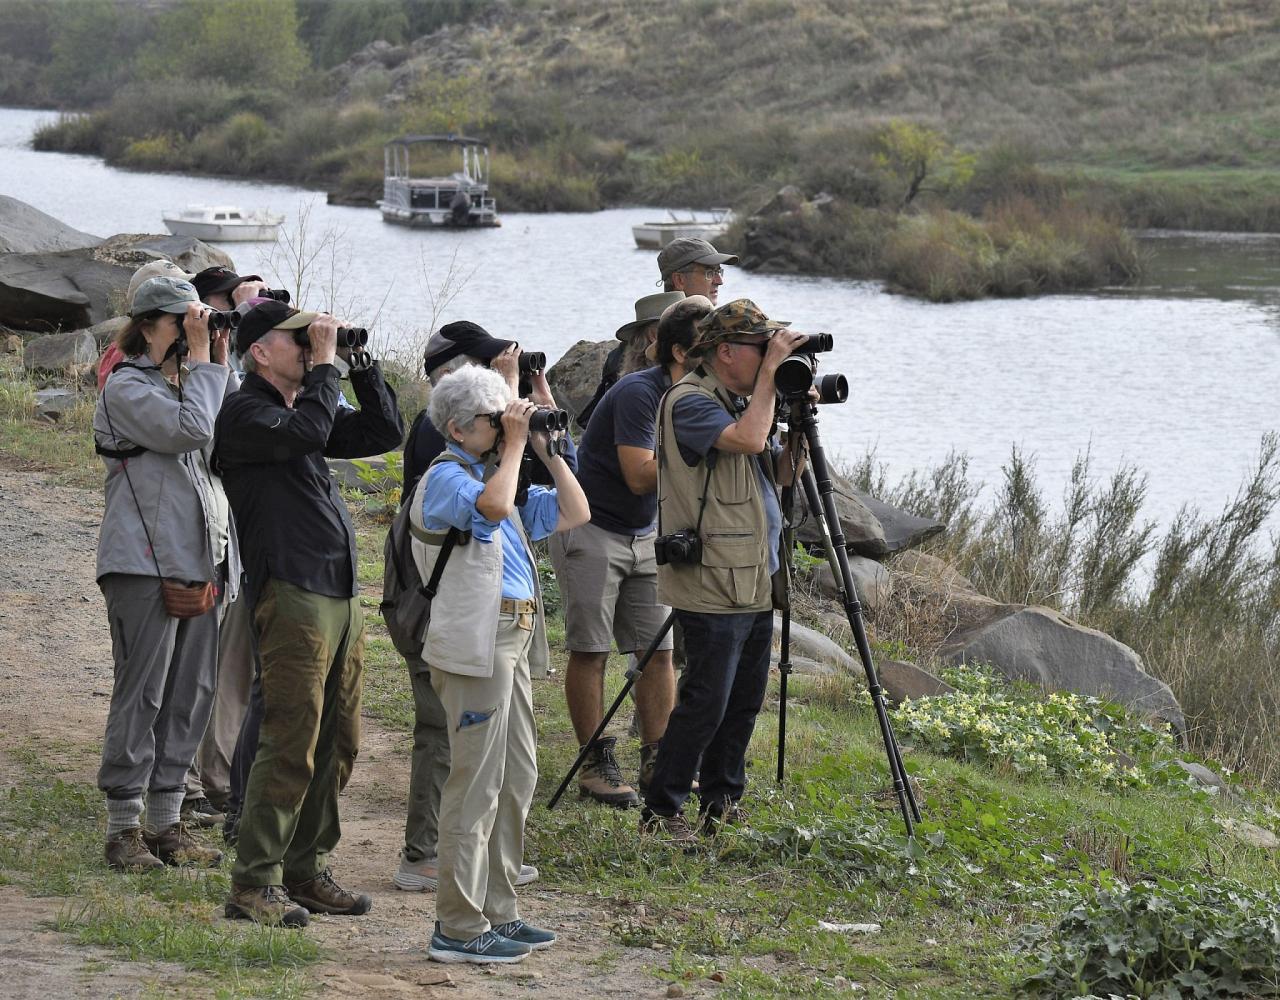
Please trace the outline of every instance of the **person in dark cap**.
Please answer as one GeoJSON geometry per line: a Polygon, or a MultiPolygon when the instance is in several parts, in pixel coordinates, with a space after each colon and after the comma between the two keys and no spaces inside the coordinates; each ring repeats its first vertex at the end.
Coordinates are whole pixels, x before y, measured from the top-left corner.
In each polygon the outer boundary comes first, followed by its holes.
{"type": "Polygon", "coordinates": [[[246,303],[267,287],[260,275],[240,275],[227,267],[215,266],[203,270],[194,275],[191,280],[203,302],[220,311],[230,311],[246,303]]]}
{"type": "MultiPolygon", "coordinates": [[[[417,656],[407,662],[415,704],[414,750],[412,755],[404,845],[392,884],[405,891],[435,890],[439,881],[437,849],[440,800],[450,761],[447,725],[444,709],[431,684],[428,665],[417,656]]],[[[519,345],[514,341],[496,338],[474,322],[463,320],[443,325],[430,338],[424,350],[424,370],[433,387],[447,375],[469,365],[491,368],[503,376],[514,397],[519,394],[519,345]]],[[[404,478],[402,497],[411,497],[420,478],[447,444],[424,409],[413,420],[404,450],[404,478]]],[[[539,406],[557,406],[543,372],[530,376],[530,400],[539,406]]],[[[523,863],[515,884],[519,887],[537,879],[538,868],[523,863]]],[[[571,439],[566,438],[570,451],[564,458],[572,471],[577,472],[577,453],[571,439]]]]}
{"type": "Polygon", "coordinates": [[[657,258],[661,281],[666,291],[683,291],[686,296],[703,295],[709,299],[714,306],[717,302],[718,290],[723,281],[723,265],[736,265],[740,259],[735,255],[720,253],[710,242],[698,238],[682,237],[671,240],[660,252],[657,258]]]}
{"type": "Polygon", "coordinates": [[[236,344],[247,373],[240,390],[229,397],[216,422],[214,454],[244,546],[247,594],[253,611],[265,715],[240,817],[237,858],[225,915],[271,924],[306,925],[309,912],[359,915],[371,908],[370,897],[343,889],[331,876],[328,861],[340,838],[338,794],[348,781],[358,748],[364,641],[357,575],[356,534],[325,457],[355,458],[383,453],[398,446],[404,432],[395,397],[375,363],[353,365],[350,376],[360,410],[339,410],[338,370],[334,367],[338,322],[332,315],[298,311],[271,299],[246,311],[236,331],[236,344]]]}

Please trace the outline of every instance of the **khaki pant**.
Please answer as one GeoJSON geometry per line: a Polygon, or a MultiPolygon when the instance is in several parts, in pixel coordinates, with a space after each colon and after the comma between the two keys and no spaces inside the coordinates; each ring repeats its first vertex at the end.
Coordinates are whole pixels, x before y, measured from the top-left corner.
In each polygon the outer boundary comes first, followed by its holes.
{"type": "Polygon", "coordinates": [[[261,663],[261,685],[264,707],[257,754],[249,775],[241,817],[233,883],[244,886],[278,885],[309,880],[327,868],[329,855],[340,839],[338,795],[349,779],[358,748],[364,638],[363,617],[357,598],[328,598],[272,578],[266,586],[254,613],[261,663]]]}
{"type": "Polygon", "coordinates": [[[222,807],[231,796],[231,762],[248,705],[254,672],[254,658],[251,631],[253,624],[247,596],[242,590],[235,601],[226,607],[219,627],[217,679],[212,710],[207,728],[187,777],[186,788],[188,798],[207,797],[216,807],[222,807]]]}
{"type": "Polygon", "coordinates": [[[531,616],[504,614],[499,617],[492,677],[459,676],[431,664],[431,683],[443,705],[448,723],[451,765],[440,801],[438,916],[444,935],[467,941],[496,925],[519,918],[514,883],[522,864],[524,826],[537,781],[536,740],[528,656],[533,634],[531,616]]]}

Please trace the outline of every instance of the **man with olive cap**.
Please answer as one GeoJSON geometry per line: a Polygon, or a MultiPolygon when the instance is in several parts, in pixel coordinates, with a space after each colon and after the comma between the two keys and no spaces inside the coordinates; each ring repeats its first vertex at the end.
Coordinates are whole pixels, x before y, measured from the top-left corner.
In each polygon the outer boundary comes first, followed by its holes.
{"type": "Polygon", "coordinates": [[[237,861],[225,914],[271,924],[306,925],[310,912],[362,915],[372,906],[369,896],[346,891],[333,880],[327,863],[340,838],[338,794],[347,782],[357,753],[364,642],[363,618],[358,599],[356,534],[324,457],[353,458],[380,454],[399,445],[404,431],[394,395],[375,364],[352,369],[351,379],[360,410],[340,410],[336,350],[337,320],[330,315],[296,311],[279,302],[266,300],[245,313],[236,332],[236,345],[247,373],[242,387],[225,402],[215,425],[215,454],[240,534],[260,661],[260,676],[265,712],[240,818],[237,861]]]}
{"type": "Polygon", "coordinates": [[[773,577],[780,569],[781,512],[776,488],[793,477],[789,446],[776,452],[770,438],[776,403],[774,371],[805,337],[766,316],[751,300],[739,299],[715,309],[697,323],[697,334],[689,353],[696,367],[664,396],[659,412],[658,473],[660,479],[658,596],[675,610],[683,632],[686,657],[684,681],[659,749],[641,820],[641,829],[685,845],[697,836],[684,819],[683,808],[699,765],[701,829],[712,834],[721,822],[742,822],[746,816],[739,803],[745,788],[745,753],[766,691],[772,630],[773,577]],[[664,546],[663,538],[681,534],[700,543],[664,546]],[[749,403],[739,412],[738,399],[749,396],[749,403]]]}
{"type": "Polygon", "coordinates": [[[687,296],[702,295],[710,299],[714,306],[717,302],[718,290],[723,281],[723,264],[735,265],[740,261],[736,255],[720,253],[712,244],[701,238],[681,237],[672,240],[659,252],[657,260],[664,289],[668,291],[683,291],[687,296]]]}

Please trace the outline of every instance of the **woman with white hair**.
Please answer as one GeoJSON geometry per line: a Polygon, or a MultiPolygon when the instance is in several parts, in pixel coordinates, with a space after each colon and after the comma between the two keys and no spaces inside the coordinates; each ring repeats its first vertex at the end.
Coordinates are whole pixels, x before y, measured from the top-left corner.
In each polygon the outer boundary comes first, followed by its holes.
{"type": "Polygon", "coordinates": [[[411,499],[415,559],[423,579],[429,581],[438,560],[445,560],[421,655],[448,718],[451,767],[441,798],[438,855],[437,921],[428,956],[438,962],[515,962],[554,943],[556,935],[520,920],[514,887],[523,859],[523,829],[538,777],[530,676],[545,676],[548,658],[540,583],[529,543],[587,522],[588,502],[564,459],[550,450],[548,434],[529,431],[535,404],[516,398],[497,371],[467,366],[442,378],[432,392],[428,416],[447,441],[446,450],[433,462],[411,499]],[[555,487],[530,486],[524,505],[516,506],[521,459],[529,440],[552,475],[555,487]]]}

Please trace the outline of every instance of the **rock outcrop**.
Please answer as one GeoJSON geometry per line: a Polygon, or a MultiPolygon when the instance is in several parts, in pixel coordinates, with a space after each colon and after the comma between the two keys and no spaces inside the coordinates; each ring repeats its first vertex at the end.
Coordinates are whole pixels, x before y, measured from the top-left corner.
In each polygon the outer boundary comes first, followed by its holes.
{"type": "Polygon", "coordinates": [[[33,253],[56,252],[94,246],[102,242],[100,237],[78,231],[26,203],[5,195],[0,195],[0,253],[33,253]]]}
{"type": "Polygon", "coordinates": [[[597,342],[583,340],[573,345],[547,372],[547,379],[557,402],[575,418],[592,398],[599,382],[605,358],[619,344],[616,340],[597,342]]]}
{"type": "Polygon", "coordinates": [[[26,343],[23,353],[23,367],[30,372],[65,373],[82,365],[92,364],[98,358],[98,347],[93,337],[87,329],[72,332],[38,337],[26,343]]]}

